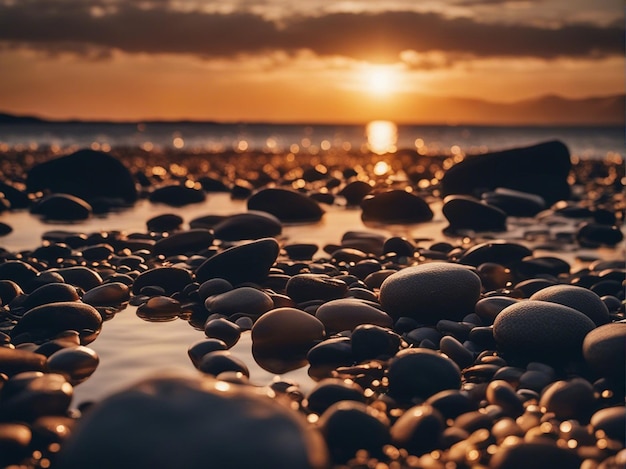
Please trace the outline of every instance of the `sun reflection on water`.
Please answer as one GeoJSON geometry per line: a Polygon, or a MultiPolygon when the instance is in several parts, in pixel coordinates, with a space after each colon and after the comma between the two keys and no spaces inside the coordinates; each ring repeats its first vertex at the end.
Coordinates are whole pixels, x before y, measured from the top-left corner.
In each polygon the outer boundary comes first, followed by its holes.
{"type": "Polygon", "coordinates": [[[384,120],[377,120],[368,123],[366,127],[366,135],[368,143],[368,148],[373,152],[377,154],[394,153],[396,150],[396,145],[398,137],[398,130],[396,124],[390,121],[384,120]]]}

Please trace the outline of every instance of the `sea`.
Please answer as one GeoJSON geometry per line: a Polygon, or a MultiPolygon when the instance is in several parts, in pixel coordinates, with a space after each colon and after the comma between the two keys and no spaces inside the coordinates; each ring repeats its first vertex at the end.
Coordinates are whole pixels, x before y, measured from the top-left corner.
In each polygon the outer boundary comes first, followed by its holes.
{"type": "Polygon", "coordinates": [[[446,154],[457,152],[473,154],[532,144],[557,139],[565,143],[574,157],[599,159],[623,157],[626,147],[624,126],[545,126],[401,125],[382,120],[360,125],[182,122],[102,123],[92,122],[47,122],[8,124],[0,124],[0,150],[50,148],[61,151],[87,147],[104,150],[119,147],[138,147],[148,151],[181,150],[208,153],[220,153],[226,151],[261,151],[279,153],[306,151],[312,154],[328,150],[373,150],[379,152],[392,152],[396,149],[415,149],[421,154],[446,154]]]}
{"type": "MultiPolygon", "coordinates": [[[[513,127],[397,125],[389,121],[375,121],[366,125],[240,124],[146,122],[133,124],[91,123],[78,122],[66,123],[0,124],[0,153],[10,150],[23,151],[47,149],[62,153],[81,148],[110,151],[116,148],[140,148],[145,151],[168,152],[175,150],[210,153],[257,151],[274,153],[307,152],[312,155],[335,149],[342,151],[362,150],[390,154],[401,149],[413,149],[421,154],[467,154],[482,153],[558,139],[567,145],[573,158],[609,159],[623,162],[625,147],[624,127],[513,127]]],[[[145,377],[170,373],[192,376],[198,375],[186,352],[191,345],[205,338],[203,332],[194,328],[183,318],[174,317],[168,322],[148,322],[138,316],[136,307],[128,306],[104,323],[99,339],[88,345],[100,356],[100,365],[89,379],[75,386],[73,406],[77,407],[87,402],[96,402],[145,377]]],[[[133,233],[146,231],[146,221],[154,216],[175,211],[187,222],[193,218],[210,214],[231,214],[246,211],[245,201],[231,199],[227,194],[209,194],[205,202],[177,209],[142,199],[129,209],[67,226],[46,223],[26,211],[1,212],[0,220],[14,228],[13,232],[0,238],[0,247],[15,252],[33,249],[42,244],[42,236],[47,230],[70,230],[88,233],[111,230],[133,233]]],[[[409,226],[390,226],[375,228],[364,226],[358,210],[341,207],[325,207],[326,213],[321,221],[315,224],[284,226],[281,242],[314,242],[321,247],[329,243],[338,244],[346,231],[374,231],[387,236],[395,235],[432,242],[444,240],[443,229],[447,224],[439,207],[434,207],[435,216],[431,223],[409,226]]],[[[298,368],[278,375],[260,365],[251,352],[250,332],[245,332],[230,352],[248,364],[251,383],[262,386],[280,379],[298,382],[305,394],[316,385],[306,368],[298,368]]],[[[593,250],[586,254],[608,259],[623,256],[623,250],[593,250]]],[[[573,263],[576,256],[572,252],[560,254],[573,263]]],[[[504,235],[514,239],[520,234],[511,229],[504,235]]]]}

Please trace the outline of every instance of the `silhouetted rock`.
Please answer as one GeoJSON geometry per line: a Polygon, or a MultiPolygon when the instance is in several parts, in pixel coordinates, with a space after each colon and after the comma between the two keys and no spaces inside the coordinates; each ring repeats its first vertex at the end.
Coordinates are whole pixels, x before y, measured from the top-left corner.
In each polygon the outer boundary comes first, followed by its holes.
{"type": "Polygon", "coordinates": [[[453,195],[445,198],[442,210],[445,217],[451,225],[444,231],[453,232],[460,230],[487,231],[506,231],[506,213],[494,206],[489,205],[471,197],[460,195],[453,195]]]}
{"type": "Polygon", "coordinates": [[[448,170],[441,181],[441,189],[443,197],[450,194],[467,194],[479,197],[483,192],[494,190],[498,186],[539,195],[549,204],[570,197],[570,189],[567,179],[571,166],[569,151],[561,141],[549,141],[532,146],[512,149],[468,157],[448,170]]]}
{"type": "Polygon", "coordinates": [[[59,193],[54,193],[43,198],[31,207],[31,213],[39,215],[45,220],[62,221],[73,221],[86,220],[92,215],[93,211],[92,207],[84,200],[78,197],[69,194],[59,193]]]}
{"type": "Polygon", "coordinates": [[[318,203],[304,194],[286,189],[274,188],[268,188],[255,193],[248,199],[247,204],[248,209],[267,212],[275,216],[283,222],[315,222],[320,220],[324,213],[318,203]]]}
{"type": "Polygon", "coordinates": [[[404,224],[426,222],[432,220],[433,213],[427,202],[418,196],[414,195],[402,190],[393,190],[389,191],[367,196],[361,202],[362,213],[361,217],[364,222],[375,222],[404,224]]]}
{"type": "Polygon", "coordinates": [[[175,207],[180,207],[191,204],[203,202],[206,198],[205,193],[201,190],[180,185],[175,184],[162,187],[154,190],[149,196],[149,200],[154,203],[161,203],[175,207]]]}
{"type": "Polygon", "coordinates": [[[92,203],[99,199],[118,200],[124,203],[134,203],[137,199],[137,193],[134,180],[128,169],[116,158],[106,153],[84,149],[68,155],[36,165],[29,171],[26,183],[29,191],[42,191],[71,194],[92,203]]]}

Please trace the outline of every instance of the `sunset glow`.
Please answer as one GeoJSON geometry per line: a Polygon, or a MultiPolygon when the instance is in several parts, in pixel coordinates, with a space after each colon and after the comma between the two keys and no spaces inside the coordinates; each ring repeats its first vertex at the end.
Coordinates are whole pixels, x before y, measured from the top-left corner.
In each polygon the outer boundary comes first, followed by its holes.
{"type": "Polygon", "coordinates": [[[452,118],[469,123],[546,123],[583,118],[591,122],[623,117],[622,109],[598,104],[598,115],[573,116],[535,101],[547,95],[579,100],[594,97],[618,96],[624,93],[624,10],[619,0],[566,0],[496,1],[452,0],[419,3],[403,0],[384,3],[361,0],[342,2],[268,0],[248,9],[243,2],[199,0],[187,2],[148,0],[139,3],[116,0],[0,0],[0,112],[59,118],[130,120],[159,119],[289,122],[365,122],[378,119],[392,119],[397,122],[449,122],[452,118]]]}

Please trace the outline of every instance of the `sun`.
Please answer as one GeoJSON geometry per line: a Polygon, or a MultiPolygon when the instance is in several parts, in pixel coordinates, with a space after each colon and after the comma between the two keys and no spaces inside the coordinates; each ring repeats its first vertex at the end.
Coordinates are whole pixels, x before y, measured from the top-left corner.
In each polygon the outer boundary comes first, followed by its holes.
{"type": "Polygon", "coordinates": [[[394,91],[396,83],[396,79],[394,71],[392,69],[385,67],[372,67],[365,71],[365,82],[368,92],[377,96],[385,96],[390,94],[394,91]]]}

